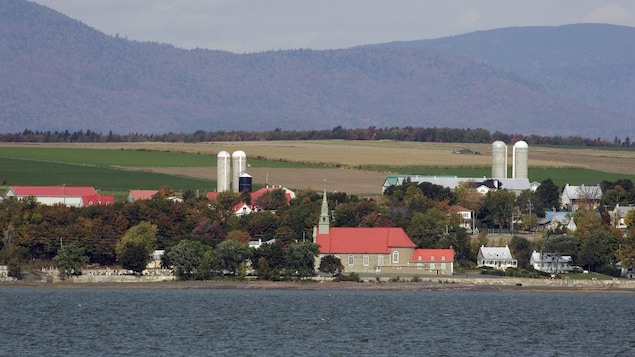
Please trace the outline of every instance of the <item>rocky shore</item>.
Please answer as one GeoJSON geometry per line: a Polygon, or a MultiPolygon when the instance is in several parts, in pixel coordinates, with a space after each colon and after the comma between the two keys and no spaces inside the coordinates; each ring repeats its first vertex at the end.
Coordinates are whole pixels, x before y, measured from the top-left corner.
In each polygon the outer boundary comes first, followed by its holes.
{"type": "Polygon", "coordinates": [[[65,280],[53,283],[42,281],[8,281],[0,282],[0,288],[104,289],[235,289],[258,290],[270,289],[321,290],[388,290],[419,291],[519,291],[536,292],[540,291],[551,292],[614,292],[635,293],[635,281],[627,280],[565,280],[543,279],[503,278],[430,278],[417,281],[399,281],[337,282],[324,280],[288,281],[279,282],[263,281],[166,281],[146,282],[142,281],[114,282],[77,282],[72,279],[65,280]]]}

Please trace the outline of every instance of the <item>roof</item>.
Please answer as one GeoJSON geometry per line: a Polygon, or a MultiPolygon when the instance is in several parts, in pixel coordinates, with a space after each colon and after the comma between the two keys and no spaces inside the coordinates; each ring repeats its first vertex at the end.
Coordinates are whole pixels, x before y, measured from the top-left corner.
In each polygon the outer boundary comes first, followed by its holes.
{"type": "Polygon", "coordinates": [[[371,228],[343,227],[331,227],[328,234],[318,234],[316,238],[316,242],[320,247],[320,253],[325,254],[342,254],[346,253],[357,254],[362,254],[366,253],[375,254],[389,254],[392,248],[415,248],[416,246],[410,239],[402,228],[387,227],[371,228]]]}
{"type": "Polygon", "coordinates": [[[130,195],[134,201],[135,200],[152,199],[153,196],[158,193],[158,190],[130,190],[130,195]]]}
{"type": "Polygon", "coordinates": [[[10,186],[5,196],[29,197],[27,196],[46,197],[67,197],[71,196],[76,197],[97,195],[96,191],[93,187],[81,186],[10,186]]]}
{"type": "Polygon", "coordinates": [[[530,260],[535,263],[539,262],[546,263],[572,263],[572,256],[568,255],[555,256],[549,253],[540,253],[534,250],[532,253],[530,260]]]}
{"type": "Polygon", "coordinates": [[[563,201],[579,199],[600,200],[602,196],[602,190],[600,185],[588,186],[583,185],[579,186],[575,186],[567,184],[563,187],[562,197],[563,201]]]}
{"type": "Polygon", "coordinates": [[[521,191],[530,189],[531,187],[528,178],[498,178],[494,179],[482,178],[466,178],[454,176],[424,176],[414,175],[410,176],[406,175],[402,176],[389,175],[386,179],[383,185],[384,189],[392,185],[401,185],[408,180],[414,183],[419,184],[423,182],[427,182],[449,188],[453,190],[463,182],[474,182],[480,185],[485,184],[489,187],[493,185],[493,180],[499,181],[501,185],[500,188],[515,191],[521,191]]]}
{"type": "Polygon", "coordinates": [[[412,256],[409,260],[411,262],[416,262],[420,261],[429,262],[437,262],[435,261],[444,262],[454,262],[454,248],[444,249],[422,249],[420,248],[415,250],[412,256]]]}
{"type": "Polygon", "coordinates": [[[481,246],[479,253],[484,259],[491,260],[506,260],[513,259],[512,255],[508,246],[502,247],[487,247],[481,246]]]}

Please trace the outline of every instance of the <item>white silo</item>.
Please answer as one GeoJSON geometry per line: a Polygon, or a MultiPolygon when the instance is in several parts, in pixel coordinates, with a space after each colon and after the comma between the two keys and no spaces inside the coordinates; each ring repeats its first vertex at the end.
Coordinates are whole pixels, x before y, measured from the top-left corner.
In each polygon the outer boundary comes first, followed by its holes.
{"type": "Polygon", "coordinates": [[[513,157],[512,178],[528,178],[528,144],[524,141],[517,141],[513,146],[513,157]]]}
{"type": "Polygon", "coordinates": [[[231,176],[231,170],[230,172],[231,164],[231,159],[230,154],[226,151],[222,151],[217,154],[217,192],[221,192],[230,190],[231,176]]]}
{"type": "Polygon", "coordinates": [[[507,178],[507,147],[505,143],[501,141],[496,141],[492,143],[492,178],[507,178]]]}
{"type": "Polygon", "coordinates": [[[232,153],[232,190],[235,192],[239,192],[239,178],[241,174],[246,172],[247,166],[247,158],[245,152],[240,150],[232,153]]]}

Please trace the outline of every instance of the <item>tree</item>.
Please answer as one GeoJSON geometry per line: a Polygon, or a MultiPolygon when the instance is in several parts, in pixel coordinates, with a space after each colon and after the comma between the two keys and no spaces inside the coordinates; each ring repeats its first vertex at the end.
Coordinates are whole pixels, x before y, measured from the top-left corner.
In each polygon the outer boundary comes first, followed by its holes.
{"type": "Polygon", "coordinates": [[[198,241],[188,240],[187,239],[181,241],[176,245],[168,249],[165,254],[167,257],[167,261],[174,267],[176,276],[184,280],[198,277],[201,265],[203,263],[206,252],[212,248],[198,241]]]}
{"type": "Polygon", "coordinates": [[[318,270],[323,273],[334,275],[340,274],[344,269],[344,267],[340,259],[334,256],[329,254],[321,258],[318,270]]]}
{"type": "Polygon", "coordinates": [[[549,177],[541,182],[540,186],[537,188],[535,193],[543,207],[549,210],[559,207],[560,194],[558,186],[557,187],[549,177]]]}
{"type": "Polygon", "coordinates": [[[135,226],[131,227],[124,235],[117,244],[115,248],[118,260],[124,269],[129,269],[138,274],[143,271],[151,259],[151,255],[155,248],[158,230],[157,226],[148,222],[141,222],[135,226]]]}
{"type": "Polygon", "coordinates": [[[303,277],[312,276],[315,271],[315,257],[317,257],[319,253],[319,248],[317,244],[306,241],[291,244],[288,248],[285,255],[286,257],[286,268],[287,273],[293,276],[303,277]]]}
{"type": "Polygon", "coordinates": [[[82,274],[82,268],[88,263],[89,259],[85,254],[84,249],[71,244],[65,244],[58,250],[58,254],[53,259],[56,263],[60,274],[66,276],[74,276],[82,274]]]}
{"type": "Polygon", "coordinates": [[[248,245],[234,240],[226,240],[218,244],[214,252],[214,265],[217,270],[230,272],[229,273],[235,276],[241,263],[250,257],[250,251],[248,245]]]}
{"type": "Polygon", "coordinates": [[[512,192],[505,190],[498,190],[496,191],[491,191],[486,194],[481,214],[483,216],[482,221],[488,222],[493,225],[497,225],[499,229],[504,227],[511,219],[511,215],[516,199],[516,195],[512,192]]]}

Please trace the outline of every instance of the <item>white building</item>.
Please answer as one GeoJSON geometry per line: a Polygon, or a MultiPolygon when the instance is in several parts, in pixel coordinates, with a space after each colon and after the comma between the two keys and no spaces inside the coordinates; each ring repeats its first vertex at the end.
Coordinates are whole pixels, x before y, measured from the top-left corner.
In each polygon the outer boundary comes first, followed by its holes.
{"type": "Polygon", "coordinates": [[[549,273],[556,273],[571,272],[573,269],[572,263],[573,261],[571,256],[567,255],[558,256],[551,254],[545,254],[534,251],[533,252],[530,259],[530,264],[535,270],[544,272],[549,273]]]}
{"type": "Polygon", "coordinates": [[[478,253],[477,258],[477,266],[482,267],[489,267],[504,271],[508,268],[517,268],[517,261],[518,260],[514,259],[508,246],[507,245],[504,247],[489,247],[481,246],[478,253]]]}

